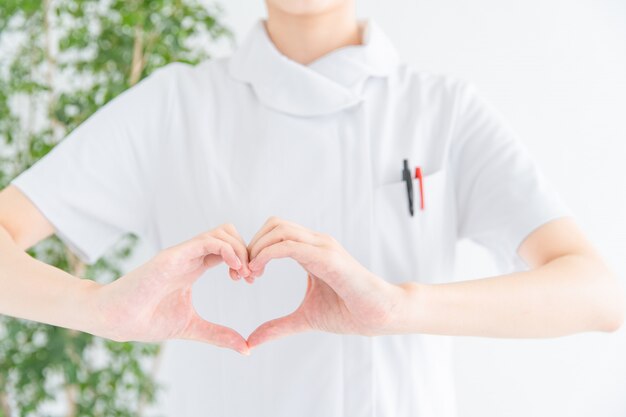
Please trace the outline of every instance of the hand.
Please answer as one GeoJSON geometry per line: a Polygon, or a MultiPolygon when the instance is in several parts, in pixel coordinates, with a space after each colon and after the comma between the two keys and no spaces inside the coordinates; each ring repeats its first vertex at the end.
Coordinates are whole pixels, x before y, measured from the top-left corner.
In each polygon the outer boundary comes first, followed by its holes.
{"type": "Polygon", "coordinates": [[[224,261],[229,267],[229,273],[232,279],[237,280],[242,276],[248,277],[248,254],[246,245],[233,226],[226,224],[179,244],[163,250],[148,262],[111,283],[100,287],[97,291],[97,309],[102,327],[98,334],[117,341],[137,341],[154,342],[169,339],[190,339],[209,343],[218,346],[233,349],[243,354],[248,354],[249,350],[245,339],[238,333],[232,329],[205,321],[197,313],[192,304],[192,285],[206,270],[224,261]]]}
{"type": "Polygon", "coordinates": [[[386,334],[392,331],[393,323],[403,306],[404,298],[404,289],[380,278],[369,271],[358,262],[330,235],[309,230],[302,226],[276,217],[270,217],[249,243],[248,247],[250,260],[251,280],[263,274],[266,263],[272,259],[289,257],[297,261],[307,272],[308,285],[304,298],[300,306],[292,314],[266,322],[259,327],[248,337],[248,346],[252,348],[273,339],[300,332],[315,330],[337,333],[368,335],[386,334]]]}

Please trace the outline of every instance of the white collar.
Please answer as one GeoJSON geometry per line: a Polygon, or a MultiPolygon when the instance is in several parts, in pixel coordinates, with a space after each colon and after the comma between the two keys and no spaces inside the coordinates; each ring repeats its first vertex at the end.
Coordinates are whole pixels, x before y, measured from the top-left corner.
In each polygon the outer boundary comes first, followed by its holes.
{"type": "Polygon", "coordinates": [[[371,76],[384,77],[390,74],[398,64],[398,55],[393,45],[377,24],[370,19],[364,22],[363,44],[346,46],[330,52],[308,65],[298,63],[288,58],[277,49],[267,34],[263,20],[259,20],[249,32],[240,47],[234,52],[229,61],[229,70],[232,77],[240,81],[250,83],[260,101],[267,106],[276,110],[290,114],[302,116],[314,116],[335,112],[361,102],[361,88],[365,80],[371,76]]]}

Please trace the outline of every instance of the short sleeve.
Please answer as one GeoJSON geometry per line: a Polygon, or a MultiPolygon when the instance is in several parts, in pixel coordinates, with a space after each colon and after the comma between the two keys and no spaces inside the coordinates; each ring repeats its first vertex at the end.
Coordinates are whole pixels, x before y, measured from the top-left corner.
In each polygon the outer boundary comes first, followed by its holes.
{"type": "Polygon", "coordinates": [[[496,263],[502,271],[510,271],[528,268],[516,251],[524,240],[532,231],[549,221],[572,213],[546,179],[527,149],[500,113],[484,97],[471,82],[459,80],[456,100],[454,125],[450,147],[451,163],[454,178],[459,238],[467,238],[488,249],[495,257],[496,263]]]}
{"type": "Polygon", "coordinates": [[[121,236],[129,232],[144,236],[149,225],[152,189],[151,178],[155,168],[155,158],[159,145],[160,138],[166,130],[169,101],[168,93],[171,64],[156,71],[103,106],[68,135],[46,155],[10,182],[21,190],[52,224],[58,237],[84,262],[91,264],[101,257],[121,236]]]}

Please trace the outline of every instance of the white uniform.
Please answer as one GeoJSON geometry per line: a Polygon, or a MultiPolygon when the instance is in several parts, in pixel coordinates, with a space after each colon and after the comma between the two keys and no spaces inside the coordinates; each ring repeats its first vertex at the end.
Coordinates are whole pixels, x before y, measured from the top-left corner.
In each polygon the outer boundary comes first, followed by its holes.
{"type": "MultiPolygon", "coordinates": [[[[385,34],[371,19],[367,24],[363,45],[339,48],[305,67],[287,58],[274,47],[260,20],[231,57],[204,62],[196,66],[177,63],[165,66],[99,110],[40,161],[13,181],[53,224],[60,237],[86,262],[93,262],[124,233],[132,230],[156,251],[175,244],[230,221],[247,242],[272,214],[334,236],[357,260],[384,279],[398,283],[409,281],[438,283],[452,280],[456,240],[467,237],[492,250],[504,272],[525,267],[515,251],[524,238],[543,223],[566,214],[567,210],[545,181],[512,130],[470,82],[450,76],[423,72],[402,64],[385,34]],[[419,182],[413,179],[416,192],[415,215],[409,216],[406,188],[401,176],[403,158],[424,171],[424,210],[420,209],[419,182]]],[[[255,349],[250,357],[192,341],[171,341],[166,344],[158,378],[167,386],[161,400],[163,413],[173,417],[454,417],[456,413],[449,337],[423,334],[374,337],[306,333],[272,342],[255,349]]],[[[254,286],[230,281],[225,264],[209,270],[194,287],[194,304],[204,317],[233,327],[245,336],[263,321],[289,312],[299,304],[305,288],[305,272],[291,258],[272,261],[254,286]]]]}

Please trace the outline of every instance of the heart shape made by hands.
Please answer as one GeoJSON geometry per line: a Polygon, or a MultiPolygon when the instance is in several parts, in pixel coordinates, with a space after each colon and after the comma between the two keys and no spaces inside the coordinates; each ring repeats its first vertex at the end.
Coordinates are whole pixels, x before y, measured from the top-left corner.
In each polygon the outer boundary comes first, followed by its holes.
{"type": "Polygon", "coordinates": [[[118,341],[157,342],[174,338],[196,340],[232,349],[245,354],[258,345],[277,338],[311,330],[334,333],[369,335],[387,333],[398,330],[389,327],[405,298],[405,289],[380,278],[362,265],[333,237],[275,217],[270,217],[247,246],[231,224],[224,225],[162,250],[148,262],[110,283],[88,290],[88,295],[96,295],[95,313],[99,318],[94,334],[118,341]],[[253,285],[240,294],[228,294],[236,287],[220,277],[198,280],[205,275],[221,275],[219,265],[227,266],[232,279],[237,279],[236,271],[253,283],[270,263],[276,271],[286,268],[275,277],[258,286],[253,285]],[[274,313],[276,318],[269,317],[246,339],[232,328],[253,327],[251,320],[261,321],[259,312],[274,313]],[[302,300],[297,306],[288,294],[301,294],[303,283],[307,286],[302,300]],[[230,300],[240,300],[239,316],[232,305],[224,305],[230,300]],[[305,271],[307,280],[298,279],[305,271]],[[281,258],[288,262],[274,262],[281,258]]]}
{"type": "Polygon", "coordinates": [[[307,286],[307,273],[294,259],[274,259],[268,263],[262,276],[256,279],[249,285],[234,285],[240,282],[245,284],[245,279],[241,279],[234,282],[230,279],[224,279],[224,275],[228,275],[229,267],[223,263],[206,271],[203,277],[194,284],[192,294],[193,306],[201,317],[210,322],[219,324],[234,329],[246,338],[264,323],[292,314],[302,304],[307,286]]]}
{"type": "Polygon", "coordinates": [[[226,225],[164,250],[149,263],[107,286],[105,306],[114,317],[108,319],[118,338],[145,341],[163,340],[173,336],[202,341],[246,353],[252,348],[271,340],[297,333],[313,330],[333,333],[371,335],[389,332],[392,315],[404,298],[405,290],[382,279],[368,270],[346,251],[340,243],[328,234],[313,231],[295,223],[272,217],[263,226],[247,246],[231,224],[226,225]],[[252,283],[262,274],[271,261],[276,272],[285,268],[277,277],[252,290],[247,289],[240,294],[229,294],[235,288],[219,276],[209,279],[197,280],[204,275],[221,275],[219,265],[227,266],[231,279],[238,280],[239,274],[252,283]],[[276,318],[269,317],[245,339],[234,328],[254,329],[250,320],[260,321],[259,312],[274,313],[276,318]],[[302,301],[296,306],[293,298],[285,295],[302,293],[302,284],[307,286],[302,301]],[[239,299],[239,313],[226,301],[239,299]],[[273,263],[279,258],[292,261],[273,263]],[[301,280],[303,269],[307,279],[301,280]]]}

